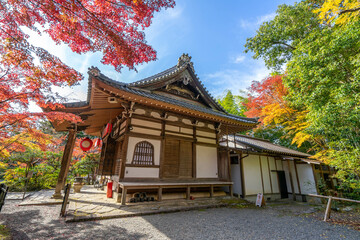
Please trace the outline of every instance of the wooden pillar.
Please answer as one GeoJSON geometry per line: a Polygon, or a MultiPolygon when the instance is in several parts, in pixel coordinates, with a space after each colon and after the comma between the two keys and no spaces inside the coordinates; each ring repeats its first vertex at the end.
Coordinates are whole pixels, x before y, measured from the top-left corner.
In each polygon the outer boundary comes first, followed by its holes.
{"type": "Polygon", "coordinates": [[[293,198],[294,201],[296,201],[296,196],[293,182],[291,168],[289,159],[287,159],[287,163],[289,171],[289,175],[290,179],[291,187],[293,198]]]}
{"type": "Polygon", "coordinates": [[[186,199],[189,200],[190,200],[190,189],[191,191],[190,186],[187,186],[186,193],[186,199]]]}
{"type": "Polygon", "coordinates": [[[214,186],[212,185],[210,185],[210,197],[212,198],[214,195],[214,186]]]}
{"type": "Polygon", "coordinates": [[[196,160],[197,162],[196,155],[196,144],[197,140],[196,133],[196,126],[193,126],[193,138],[194,142],[192,144],[192,177],[195,178],[196,178],[197,175],[196,170],[196,160]]]}
{"type": "Polygon", "coordinates": [[[233,185],[229,185],[230,198],[231,197],[233,197],[233,185]]]}
{"type": "Polygon", "coordinates": [[[263,175],[262,166],[261,159],[261,155],[259,155],[259,161],[260,171],[261,179],[262,189],[262,193],[265,194],[264,184],[263,175]]]}
{"type": "Polygon", "coordinates": [[[267,158],[268,170],[270,182],[271,192],[273,195],[273,191],[272,180],[271,176],[270,163],[268,155],[267,158]]]}
{"type": "Polygon", "coordinates": [[[245,186],[245,180],[243,163],[243,159],[244,159],[242,155],[243,155],[241,152],[240,157],[240,165],[241,181],[242,192],[242,196],[244,199],[246,195],[245,186]]]}
{"type": "Polygon", "coordinates": [[[299,179],[297,168],[296,164],[296,160],[294,160],[294,165],[296,177],[298,188],[298,189],[300,196],[302,194],[301,191],[299,179]]]}
{"type": "Polygon", "coordinates": [[[316,175],[315,166],[314,164],[311,164],[313,174],[316,190],[318,195],[320,192],[318,188],[318,183],[316,175]]]}
{"type": "Polygon", "coordinates": [[[76,130],[70,130],[68,135],[67,142],[65,146],[62,158],[61,165],[60,174],[59,172],[58,180],[56,185],[55,192],[51,198],[60,199],[62,198],[61,191],[63,188],[69,169],[73,151],[74,146],[76,138],[76,130]]]}
{"type": "Polygon", "coordinates": [[[159,178],[162,179],[163,177],[163,171],[165,155],[165,124],[166,124],[164,120],[162,120],[161,123],[161,137],[160,154],[160,161],[159,174],[159,178]]]}
{"type": "Polygon", "coordinates": [[[122,190],[121,201],[121,205],[126,205],[126,200],[127,190],[125,186],[124,186],[122,190]]]}
{"type": "Polygon", "coordinates": [[[227,150],[227,165],[228,175],[228,179],[226,180],[231,181],[232,181],[231,172],[231,165],[230,156],[230,152],[228,148],[227,150]]]}
{"type": "Polygon", "coordinates": [[[162,201],[162,187],[159,187],[158,190],[158,199],[156,200],[161,201],[162,201]]]}
{"type": "Polygon", "coordinates": [[[122,146],[121,155],[121,159],[120,164],[119,181],[121,181],[125,176],[125,166],[127,159],[127,152],[129,137],[129,135],[125,134],[125,135],[122,146]]]}

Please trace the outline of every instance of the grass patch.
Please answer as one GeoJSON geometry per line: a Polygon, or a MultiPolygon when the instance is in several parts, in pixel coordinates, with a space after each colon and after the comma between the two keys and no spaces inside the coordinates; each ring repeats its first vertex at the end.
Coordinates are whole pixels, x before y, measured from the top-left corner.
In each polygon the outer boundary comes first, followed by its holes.
{"type": "Polygon", "coordinates": [[[11,238],[10,230],[4,225],[0,225],[0,240],[10,240],[11,238]]]}
{"type": "Polygon", "coordinates": [[[243,199],[237,198],[232,198],[230,199],[225,199],[221,200],[221,202],[226,204],[230,207],[239,209],[252,207],[254,204],[243,199]]]}

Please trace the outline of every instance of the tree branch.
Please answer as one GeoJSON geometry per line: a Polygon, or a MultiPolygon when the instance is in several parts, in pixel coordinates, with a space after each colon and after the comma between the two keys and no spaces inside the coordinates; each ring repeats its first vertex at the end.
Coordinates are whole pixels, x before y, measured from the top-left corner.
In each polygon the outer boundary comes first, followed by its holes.
{"type": "Polygon", "coordinates": [[[345,13],[353,12],[360,11],[360,6],[359,8],[349,9],[343,10],[339,12],[339,15],[341,15],[345,13]]]}
{"type": "Polygon", "coordinates": [[[296,50],[296,48],[284,42],[271,42],[274,44],[284,45],[285,46],[292,49],[292,50],[296,50]]]}

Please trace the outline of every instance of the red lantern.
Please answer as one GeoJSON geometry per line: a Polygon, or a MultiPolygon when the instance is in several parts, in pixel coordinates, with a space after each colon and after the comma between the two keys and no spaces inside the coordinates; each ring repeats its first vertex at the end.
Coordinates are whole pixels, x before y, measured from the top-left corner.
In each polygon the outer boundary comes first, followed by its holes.
{"type": "Polygon", "coordinates": [[[87,151],[90,150],[93,144],[92,140],[88,138],[83,139],[80,143],[80,147],[83,151],[87,151]]]}

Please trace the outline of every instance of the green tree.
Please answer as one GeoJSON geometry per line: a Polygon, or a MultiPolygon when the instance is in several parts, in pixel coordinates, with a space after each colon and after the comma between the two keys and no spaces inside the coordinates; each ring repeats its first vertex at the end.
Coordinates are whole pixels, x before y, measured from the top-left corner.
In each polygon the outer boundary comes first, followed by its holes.
{"type": "Polygon", "coordinates": [[[95,177],[95,173],[96,169],[98,166],[100,158],[100,153],[87,153],[81,160],[74,164],[72,171],[72,174],[76,176],[87,176],[87,183],[90,184],[90,180],[91,178],[94,182],[95,177]]]}
{"type": "Polygon", "coordinates": [[[318,152],[315,157],[337,168],[338,172],[337,176],[353,188],[360,188],[360,133],[360,106],[359,102],[360,96],[360,21],[359,17],[345,24],[338,25],[325,23],[314,13],[321,6],[303,1],[292,6],[286,5],[279,6],[276,17],[272,20],[263,24],[259,29],[255,37],[248,39],[246,45],[247,51],[254,51],[254,58],[263,58],[268,67],[276,70],[286,65],[286,76],[283,81],[289,92],[287,99],[293,107],[307,110],[306,121],[310,123],[305,131],[315,138],[323,138],[322,144],[314,142],[318,152]]]}
{"type": "Polygon", "coordinates": [[[246,102],[246,98],[240,95],[233,95],[231,91],[229,90],[228,90],[224,92],[223,96],[219,97],[217,100],[222,107],[229,113],[235,115],[241,116],[245,116],[244,113],[246,111],[246,107],[242,104],[245,100],[246,102]]]}

